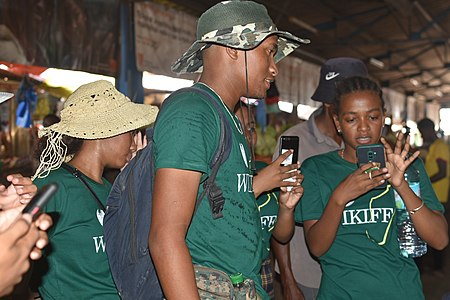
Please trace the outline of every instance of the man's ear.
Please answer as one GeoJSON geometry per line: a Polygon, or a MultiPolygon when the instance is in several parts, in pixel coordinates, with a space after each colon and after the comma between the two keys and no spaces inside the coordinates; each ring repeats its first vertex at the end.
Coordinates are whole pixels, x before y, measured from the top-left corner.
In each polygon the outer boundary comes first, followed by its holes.
{"type": "Polygon", "coordinates": [[[237,49],[232,48],[228,47],[225,47],[225,50],[227,54],[231,59],[236,60],[238,59],[239,55],[239,50],[237,49]]]}

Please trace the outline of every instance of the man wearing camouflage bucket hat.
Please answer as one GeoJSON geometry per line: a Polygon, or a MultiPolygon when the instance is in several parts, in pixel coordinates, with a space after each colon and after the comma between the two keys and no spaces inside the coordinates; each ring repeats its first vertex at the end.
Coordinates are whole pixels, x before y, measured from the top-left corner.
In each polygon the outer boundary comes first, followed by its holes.
{"type": "MultiPolygon", "coordinates": [[[[260,218],[254,196],[262,192],[252,189],[251,157],[243,131],[233,110],[242,95],[251,98],[264,98],[267,90],[278,72],[275,63],[290,53],[302,43],[309,42],[277,29],[270,18],[265,7],[252,1],[224,1],[213,6],[200,16],[197,27],[197,39],[185,54],[173,64],[172,70],[177,73],[202,73],[196,86],[209,94],[221,107],[230,125],[232,133],[232,148],[229,157],[221,166],[217,174],[216,183],[221,187],[225,201],[222,218],[214,220],[207,201],[203,200],[194,213],[196,200],[203,190],[202,184],[210,173],[209,163],[218,146],[220,131],[219,113],[207,97],[195,92],[178,93],[165,102],[154,131],[155,162],[156,174],[154,184],[152,222],[149,238],[149,246],[165,296],[169,299],[199,299],[194,269],[199,265],[217,270],[228,275],[242,273],[243,277],[254,282],[258,294],[264,299],[269,299],[261,285],[260,271],[262,247],[260,218]]],[[[279,203],[284,205],[286,224],[292,224],[287,231],[293,230],[293,207],[288,208],[286,203],[279,203]]],[[[299,197],[296,187],[288,198],[299,197]]]]}

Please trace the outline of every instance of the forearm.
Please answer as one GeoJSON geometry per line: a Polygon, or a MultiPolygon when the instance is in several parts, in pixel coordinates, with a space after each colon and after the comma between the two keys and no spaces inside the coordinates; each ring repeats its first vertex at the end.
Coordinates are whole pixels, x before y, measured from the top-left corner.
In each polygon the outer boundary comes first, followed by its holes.
{"type": "MultiPolygon", "coordinates": [[[[442,213],[430,209],[424,204],[422,208],[415,213],[410,215],[410,216],[418,235],[432,247],[440,250],[446,247],[448,243],[448,225],[445,218],[442,213]]],[[[406,181],[396,188],[396,190],[403,200],[408,211],[421,207],[422,201],[411,189],[406,182],[406,181]]]]}
{"type": "Polygon", "coordinates": [[[281,243],[285,243],[289,241],[293,234],[294,230],[295,223],[294,216],[294,209],[289,209],[285,207],[280,206],[275,227],[272,234],[277,241],[281,243]]]}
{"type": "Polygon", "coordinates": [[[149,246],[151,253],[164,294],[167,299],[199,299],[191,257],[188,249],[183,238],[176,240],[170,237],[163,237],[157,233],[151,232],[149,240],[149,246]]]}
{"type": "Polygon", "coordinates": [[[290,243],[284,244],[280,243],[273,238],[271,241],[271,249],[272,249],[279,268],[281,279],[282,284],[284,287],[292,284],[296,284],[296,281],[292,271],[291,265],[290,254],[290,243]]]}
{"type": "Polygon", "coordinates": [[[420,214],[416,214],[411,217],[415,227],[420,237],[425,241],[432,247],[438,250],[443,250],[447,246],[449,242],[448,231],[448,225],[446,220],[444,216],[441,212],[431,210],[427,208],[424,212],[424,216],[420,217],[420,214]]]}
{"type": "Polygon", "coordinates": [[[305,234],[308,245],[311,252],[315,257],[319,257],[326,253],[329,249],[336,238],[336,234],[339,227],[343,210],[345,206],[337,204],[337,202],[333,200],[333,195],[329,201],[321,217],[318,221],[305,221],[305,234]]]}

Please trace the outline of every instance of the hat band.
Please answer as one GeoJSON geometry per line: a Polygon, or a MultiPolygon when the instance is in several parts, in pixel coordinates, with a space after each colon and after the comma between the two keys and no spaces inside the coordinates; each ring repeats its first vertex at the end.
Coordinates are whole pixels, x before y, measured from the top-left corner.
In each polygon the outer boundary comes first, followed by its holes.
{"type": "Polygon", "coordinates": [[[227,38],[225,37],[230,36],[237,34],[249,33],[253,33],[256,35],[260,32],[271,32],[277,31],[277,27],[273,24],[269,24],[265,22],[257,22],[255,23],[250,23],[243,25],[237,25],[228,28],[210,31],[211,32],[206,33],[201,37],[200,41],[208,40],[218,38],[216,37],[227,38]]]}

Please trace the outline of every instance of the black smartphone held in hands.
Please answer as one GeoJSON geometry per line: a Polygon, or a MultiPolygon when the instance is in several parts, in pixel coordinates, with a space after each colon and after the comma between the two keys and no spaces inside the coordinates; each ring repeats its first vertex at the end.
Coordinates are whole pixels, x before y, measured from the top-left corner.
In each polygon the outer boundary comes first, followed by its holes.
{"type": "MultiPolygon", "coordinates": [[[[381,144],[373,144],[369,145],[364,145],[356,147],[356,152],[358,163],[358,167],[359,167],[370,162],[377,164],[372,168],[367,171],[371,170],[385,168],[386,164],[385,161],[385,157],[384,146],[381,144]]],[[[375,188],[377,189],[384,189],[387,185],[387,180],[381,185],[375,188]]]]}
{"type": "Polygon", "coordinates": [[[51,198],[56,192],[58,188],[58,184],[56,183],[51,183],[44,186],[38,190],[38,191],[31,200],[25,207],[22,212],[23,214],[28,213],[32,215],[32,220],[34,221],[42,212],[43,207],[46,205],[51,198]]]}
{"type": "MultiPolygon", "coordinates": [[[[286,158],[281,164],[281,165],[286,166],[295,163],[297,163],[298,159],[299,143],[299,137],[297,136],[281,136],[280,139],[280,150],[279,154],[281,155],[288,151],[292,149],[293,153],[286,158]]],[[[283,180],[286,181],[295,182],[295,179],[291,178],[290,178],[283,180]]],[[[290,191],[292,190],[292,186],[288,186],[286,191],[290,191]]],[[[295,169],[291,171],[296,171],[295,169]]]]}
{"type": "Polygon", "coordinates": [[[299,143],[299,137],[297,136],[281,136],[280,139],[280,150],[279,154],[281,155],[285,153],[287,151],[291,149],[293,150],[293,153],[282,162],[282,165],[286,166],[295,163],[297,163],[298,159],[299,143]]]}

